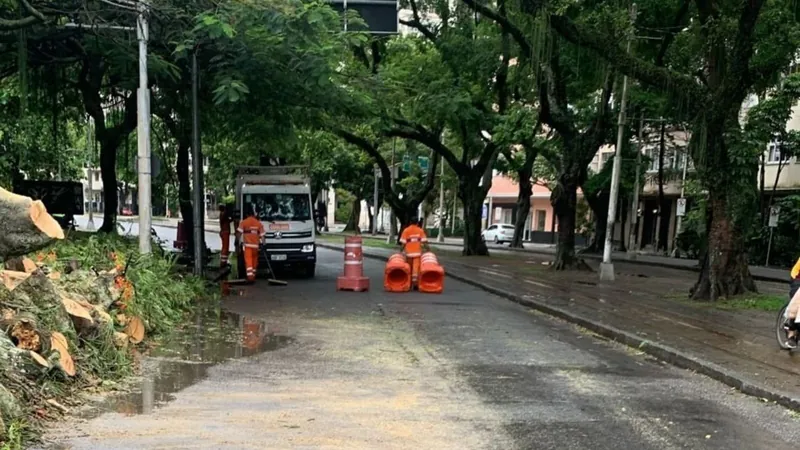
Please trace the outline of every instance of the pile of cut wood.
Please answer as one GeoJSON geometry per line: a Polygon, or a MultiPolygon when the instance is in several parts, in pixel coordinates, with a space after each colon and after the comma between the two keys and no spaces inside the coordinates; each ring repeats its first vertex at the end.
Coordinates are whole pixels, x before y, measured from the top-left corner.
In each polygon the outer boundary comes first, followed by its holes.
{"type": "Polygon", "coordinates": [[[139,344],[144,338],[145,328],[141,319],[126,314],[126,304],[131,296],[132,286],[119,267],[103,271],[79,267],[76,262],[65,264],[53,253],[40,253],[32,259],[22,255],[42,249],[50,240],[63,238],[60,228],[53,228],[49,214],[38,203],[0,189],[0,212],[10,225],[9,231],[0,234],[0,255],[4,261],[0,274],[0,443],[10,421],[32,414],[47,418],[51,412],[65,409],[57,399],[58,391],[49,392],[44,380],[76,383],[92,376],[92,368],[101,362],[91,360],[107,354],[107,350],[125,351],[129,344],[139,344]],[[12,210],[28,218],[15,218],[8,216],[12,210]],[[16,207],[8,206],[15,201],[16,207]]]}

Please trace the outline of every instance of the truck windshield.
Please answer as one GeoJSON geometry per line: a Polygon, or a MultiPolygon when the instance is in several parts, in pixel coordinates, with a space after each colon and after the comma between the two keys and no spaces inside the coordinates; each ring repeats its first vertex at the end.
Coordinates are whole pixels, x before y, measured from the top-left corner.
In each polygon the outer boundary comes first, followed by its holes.
{"type": "Polygon", "coordinates": [[[306,221],[311,219],[310,203],[308,194],[284,194],[260,193],[258,194],[245,194],[244,197],[245,216],[252,211],[255,211],[257,218],[262,221],[306,221]]]}

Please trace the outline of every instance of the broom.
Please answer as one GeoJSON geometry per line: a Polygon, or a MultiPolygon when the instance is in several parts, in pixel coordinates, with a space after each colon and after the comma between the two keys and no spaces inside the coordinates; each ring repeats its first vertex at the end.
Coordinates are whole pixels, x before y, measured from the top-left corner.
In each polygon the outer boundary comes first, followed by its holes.
{"type": "Polygon", "coordinates": [[[275,277],[275,273],[271,265],[270,260],[269,254],[267,253],[266,248],[261,247],[264,254],[265,258],[270,274],[270,278],[267,280],[269,285],[275,285],[284,286],[288,285],[288,282],[280,280],[271,277],[275,277]]]}

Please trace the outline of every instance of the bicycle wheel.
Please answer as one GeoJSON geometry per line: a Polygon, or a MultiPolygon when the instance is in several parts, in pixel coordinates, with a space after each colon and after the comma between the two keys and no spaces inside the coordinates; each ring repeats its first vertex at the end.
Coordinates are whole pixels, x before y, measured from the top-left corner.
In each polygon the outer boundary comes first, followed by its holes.
{"type": "Polygon", "coordinates": [[[781,349],[788,350],[789,348],[787,345],[787,333],[784,327],[785,320],[785,312],[788,307],[788,303],[779,311],[776,321],[776,337],[778,342],[781,349]]]}

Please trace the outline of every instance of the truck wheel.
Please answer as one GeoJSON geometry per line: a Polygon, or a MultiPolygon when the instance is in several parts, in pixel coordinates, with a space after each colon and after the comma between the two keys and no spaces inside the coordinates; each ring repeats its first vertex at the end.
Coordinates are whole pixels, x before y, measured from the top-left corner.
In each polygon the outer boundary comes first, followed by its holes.
{"type": "Polygon", "coordinates": [[[314,278],[315,276],[315,270],[316,264],[314,263],[309,263],[305,265],[305,270],[304,274],[305,278],[314,278]]]}

